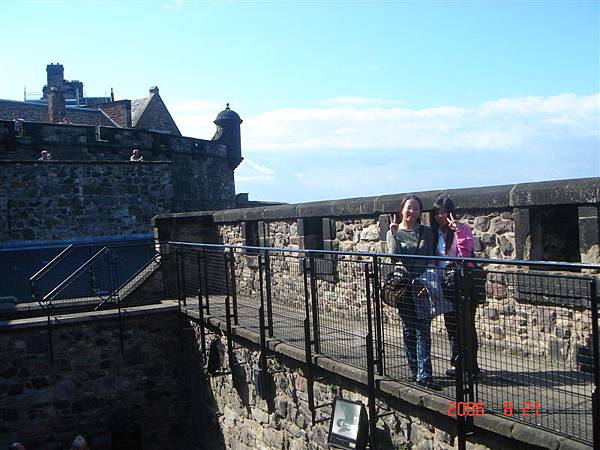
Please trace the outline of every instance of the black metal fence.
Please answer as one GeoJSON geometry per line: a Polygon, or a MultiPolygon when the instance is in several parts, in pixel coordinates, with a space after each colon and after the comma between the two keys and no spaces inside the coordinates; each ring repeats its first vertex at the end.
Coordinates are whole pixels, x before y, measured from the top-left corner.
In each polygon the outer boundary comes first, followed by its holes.
{"type": "Polygon", "coordinates": [[[134,290],[160,266],[160,246],[153,241],[148,241],[133,244],[116,244],[103,247],[93,253],[89,251],[94,246],[69,246],[60,252],[50,261],[30,277],[32,300],[41,307],[47,317],[50,361],[54,363],[53,340],[53,315],[103,309],[117,309],[121,344],[121,352],[123,352],[123,332],[121,318],[122,299],[134,290]],[[72,266],[73,261],[67,261],[74,254],[78,261],[82,254],[92,254],[84,262],[79,262],[75,269],[57,284],[50,281],[60,265],[66,262],[72,266]]]}
{"type": "Polygon", "coordinates": [[[418,257],[403,262],[409,269],[411,279],[398,309],[383,304],[382,297],[389,274],[397,268],[397,262],[390,255],[260,248],[170,242],[169,251],[176,261],[178,298],[187,308],[199,308],[200,317],[209,314],[225,319],[229,328],[236,326],[254,330],[261,335],[261,343],[268,335],[305,350],[308,362],[314,352],[368,371],[370,383],[375,375],[414,384],[448,398],[448,414],[459,419],[459,434],[465,431],[473,415],[496,414],[587,443],[599,443],[599,392],[600,384],[597,280],[591,273],[599,273],[600,266],[570,264],[452,258],[418,257]],[[451,261],[454,270],[441,267],[451,261]]]}
{"type": "Polygon", "coordinates": [[[122,242],[108,243],[104,245],[92,244],[70,245],[61,250],[58,254],[29,278],[32,300],[38,302],[56,301],[65,299],[65,303],[75,304],[76,299],[91,299],[96,297],[103,298],[113,293],[115,289],[122,286],[140,270],[144,268],[157,254],[156,244],[151,240],[132,243],[122,242]],[[109,269],[109,265],[118,269],[112,273],[109,269]]]}

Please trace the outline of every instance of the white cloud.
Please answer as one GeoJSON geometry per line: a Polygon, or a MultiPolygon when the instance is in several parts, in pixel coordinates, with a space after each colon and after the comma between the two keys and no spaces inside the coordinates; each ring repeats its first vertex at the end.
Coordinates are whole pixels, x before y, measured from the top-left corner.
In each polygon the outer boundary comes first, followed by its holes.
{"type": "Polygon", "coordinates": [[[181,9],[184,5],[184,0],[173,0],[175,1],[170,1],[163,4],[164,9],[169,10],[177,10],[181,9]]]}
{"type": "Polygon", "coordinates": [[[245,149],[255,151],[321,151],[347,149],[425,149],[452,150],[464,148],[486,150],[512,150],[543,141],[598,136],[598,105],[600,94],[585,96],[577,96],[573,94],[563,94],[551,97],[530,97],[503,99],[468,108],[453,106],[418,109],[395,107],[373,106],[374,100],[363,101],[352,97],[326,100],[331,107],[313,108],[288,108],[266,112],[245,118],[242,134],[245,149]]]}
{"type": "MultiPolygon", "coordinates": [[[[541,142],[562,142],[568,139],[598,137],[598,127],[600,94],[577,96],[572,93],[548,97],[524,97],[492,101],[468,108],[449,105],[422,109],[416,109],[394,106],[386,107],[383,100],[354,97],[342,97],[323,101],[327,106],[315,108],[287,108],[265,112],[244,118],[242,129],[243,149],[254,152],[271,151],[309,151],[385,149],[425,149],[452,150],[465,148],[484,150],[512,150],[541,142]]],[[[183,135],[209,139],[215,132],[213,121],[223,106],[220,102],[195,100],[171,104],[170,109],[183,135]]]]}
{"type": "MultiPolygon", "coordinates": [[[[241,107],[238,111],[244,120],[242,127],[242,153],[246,159],[235,172],[238,190],[250,192],[253,198],[286,201],[302,201],[454,187],[477,186],[518,182],[597,176],[600,165],[599,138],[599,94],[584,96],[562,94],[557,96],[505,98],[469,107],[450,105],[419,109],[398,106],[374,99],[358,100],[331,99],[314,108],[286,108],[245,116],[241,107]],[[472,168],[465,172],[465,164],[472,168]]],[[[209,139],[215,132],[213,121],[223,106],[220,102],[192,101],[169,105],[174,118],[184,135],[209,139]]]]}
{"type": "Polygon", "coordinates": [[[240,182],[256,182],[265,183],[273,181],[275,178],[275,172],[271,169],[246,158],[244,160],[236,170],[236,180],[240,182]]]}
{"type": "Polygon", "coordinates": [[[328,105],[341,106],[339,105],[348,106],[365,106],[382,105],[390,102],[382,99],[365,97],[347,96],[343,96],[345,97],[340,97],[324,99],[318,102],[321,104],[328,105]]]}

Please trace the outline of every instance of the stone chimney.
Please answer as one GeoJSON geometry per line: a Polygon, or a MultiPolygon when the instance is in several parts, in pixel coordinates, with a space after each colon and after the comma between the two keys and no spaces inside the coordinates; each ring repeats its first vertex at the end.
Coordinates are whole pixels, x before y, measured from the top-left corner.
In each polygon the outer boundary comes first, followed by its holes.
{"type": "Polygon", "coordinates": [[[48,94],[48,121],[51,123],[58,123],[64,118],[66,114],[65,107],[65,99],[63,94],[61,90],[54,87],[52,87],[48,94]]]}
{"type": "Polygon", "coordinates": [[[48,64],[46,68],[47,74],[47,86],[49,90],[53,87],[59,87],[63,84],[64,80],[64,67],[59,63],[54,64],[48,64]]]}

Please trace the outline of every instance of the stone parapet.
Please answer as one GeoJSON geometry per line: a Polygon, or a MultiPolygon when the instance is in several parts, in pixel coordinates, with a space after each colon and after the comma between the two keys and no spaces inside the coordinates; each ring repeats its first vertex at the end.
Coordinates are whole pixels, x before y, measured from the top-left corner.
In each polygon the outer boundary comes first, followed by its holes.
{"type": "Polygon", "coordinates": [[[52,450],[68,448],[75,435],[84,435],[92,449],[109,450],[124,433],[129,433],[129,438],[138,438],[145,449],[187,448],[191,432],[187,424],[191,405],[187,394],[190,384],[183,376],[186,361],[179,351],[179,324],[176,305],[171,302],[157,305],[124,309],[122,313],[123,353],[120,348],[119,316],[116,311],[107,311],[52,317],[52,339],[54,359],[50,359],[48,325],[46,317],[0,322],[0,355],[2,362],[0,373],[0,399],[2,419],[0,423],[0,444],[7,448],[11,442],[20,441],[28,448],[41,448],[52,450]]]}
{"type": "MultiPolygon", "coordinates": [[[[598,214],[600,178],[580,179],[437,191],[415,192],[424,202],[423,223],[430,224],[430,211],[437,196],[448,196],[454,199],[460,219],[470,226],[475,237],[474,256],[492,259],[515,259],[597,263],[600,243],[598,214]]],[[[388,214],[396,213],[403,194],[381,196],[223,210],[210,213],[215,226],[220,228],[221,243],[231,244],[364,252],[385,252],[385,235],[389,225],[388,214]],[[265,229],[263,243],[249,244],[245,238],[239,239],[235,230],[242,223],[258,223],[259,230],[265,229]],[[286,234],[290,224],[307,220],[311,220],[311,236],[286,234]],[[315,221],[322,220],[322,231],[316,231],[315,221]]],[[[183,216],[160,215],[162,226],[177,228],[183,216]]]]}
{"type": "MultiPolygon", "coordinates": [[[[229,376],[210,377],[210,391],[220,414],[219,421],[226,449],[251,448],[323,449],[327,447],[329,421],[312,424],[308,400],[309,393],[304,350],[272,338],[267,338],[266,345],[272,357],[268,362],[271,378],[272,391],[267,398],[261,398],[252,382],[253,376],[252,370],[258,366],[260,357],[259,334],[243,328],[233,328],[232,337],[235,342],[234,361],[225,362],[225,369],[231,371],[229,376]]],[[[377,420],[377,442],[383,448],[408,448],[449,450],[457,447],[456,421],[447,415],[450,400],[407,384],[376,377],[377,397],[388,412],[377,420]]],[[[592,449],[588,445],[489,413],[474,418],[475,433],[468,438],[467,447],[474,450],[497,449],[592,449]]],[[[316,354],[312,360],[314,375],[319,380],[313,385],[316,405],[329,403],[337,396],[367,404],[367,371],[316,354]]],[[[195,345],[199,345],[201,337],[197,311],[191,309],[187,311],[195,331],[195,345]]],[[[218,333],[226,331],[226,323],[212,316],[205,325],[218,333]]],[[[317,418],[327,418],[328,408],[317,411],[317,418]]],[[[190,338],[190,348],[194,345],[190,338]]]]}

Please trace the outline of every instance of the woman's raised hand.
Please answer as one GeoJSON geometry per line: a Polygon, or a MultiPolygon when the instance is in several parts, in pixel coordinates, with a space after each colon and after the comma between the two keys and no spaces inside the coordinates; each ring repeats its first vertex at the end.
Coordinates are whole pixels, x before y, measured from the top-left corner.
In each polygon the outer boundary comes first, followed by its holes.
{"type": "Polygon", "coordinates": [[[397,233],[399,225],[397,214],[392,214],[394,215],[388,215],[390,223],[389,228],[393,236],[395,237],[397,233]]]}
{"type": "Polygon", "coordinates": [[[449,229],[455,232],[457,231],[459,222],[457,220],[453,214],[454,213],[450,213],[448,218],[447,219],[449,229]]]}

